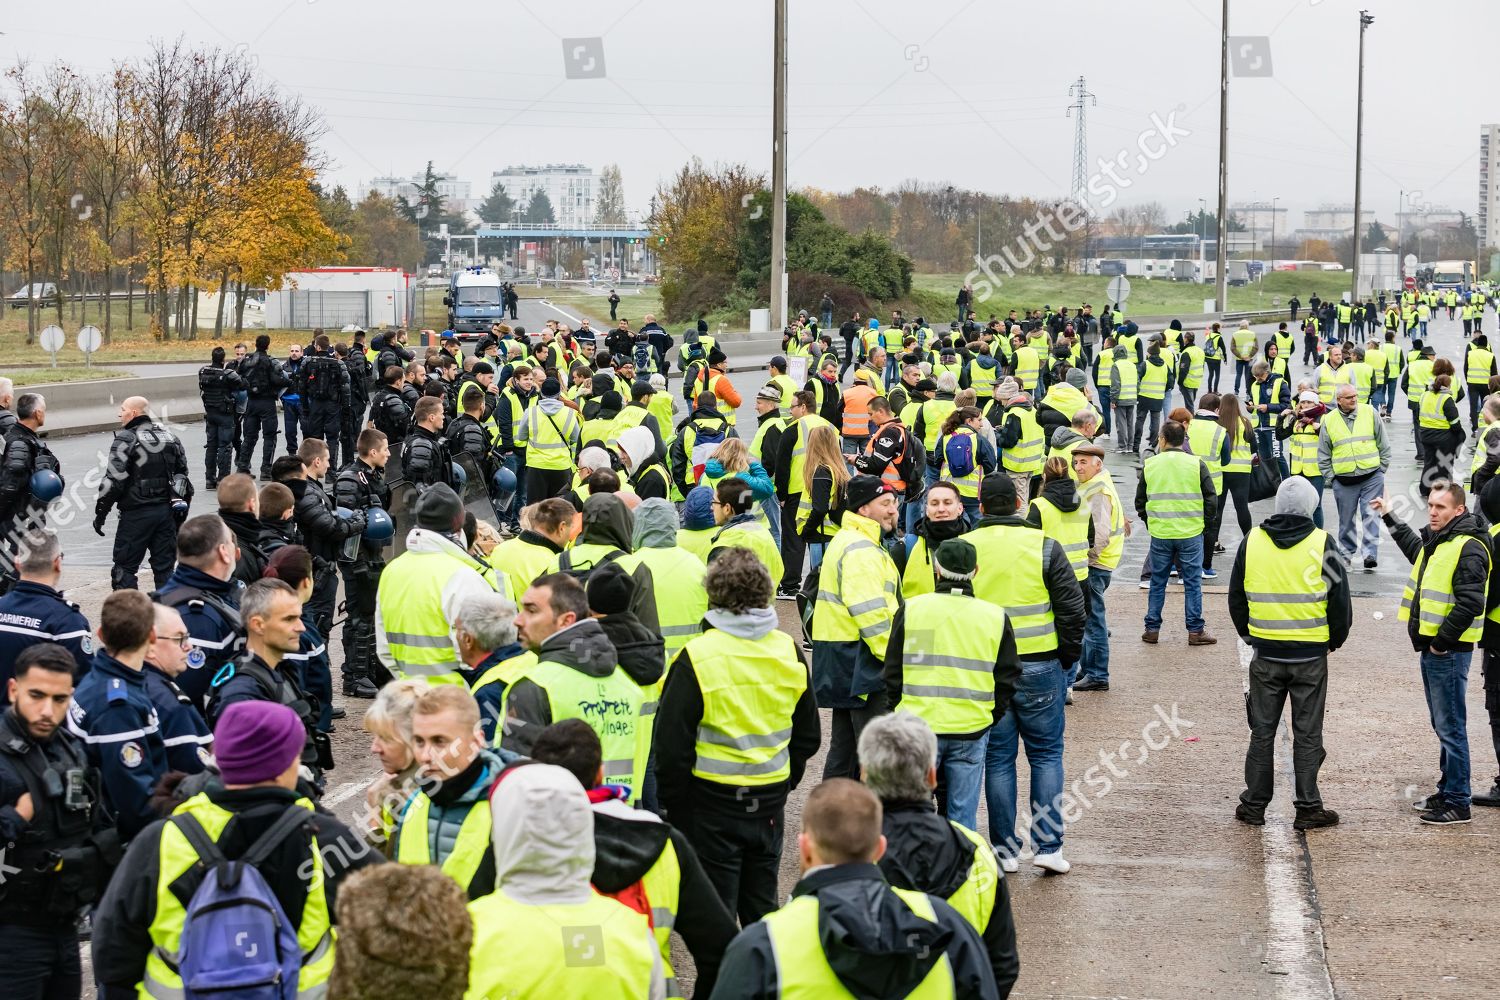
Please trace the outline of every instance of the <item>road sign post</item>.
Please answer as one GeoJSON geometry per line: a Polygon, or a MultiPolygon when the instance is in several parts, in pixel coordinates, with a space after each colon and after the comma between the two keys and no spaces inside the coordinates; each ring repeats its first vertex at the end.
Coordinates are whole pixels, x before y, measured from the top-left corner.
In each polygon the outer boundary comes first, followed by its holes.
{"type": "Polygon", "coordinates": [[[55,325],[49,325],[39,333],[38,344],[51,355],[52,367],[57,368],[57,352],[61,350],[65,344],[65,335],[63,329],[55,325]]]}
{"type": "Polygon", "coordinates": [[[79,330],[77,341],[78,346],[85,356],[86,368],[91,366],[91,355],[98,350],[102,342],[101,333],[97,327],[88,324],[79,330]]]}

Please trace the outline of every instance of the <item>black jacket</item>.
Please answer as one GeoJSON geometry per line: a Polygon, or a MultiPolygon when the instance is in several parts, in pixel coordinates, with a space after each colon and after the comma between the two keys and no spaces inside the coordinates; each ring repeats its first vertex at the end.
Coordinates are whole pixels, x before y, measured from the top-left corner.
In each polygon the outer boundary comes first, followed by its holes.
{"type": "MultiPolygon", "coordinates": [[[[1474,643],[1459,640],[1459,635],[1485,614],[1484,595],[1489,576],[1490,542],[1481,520],[1471,512],[1457,516],[1435,535],[1425,526],[1419,534],[1387,512],[1383,519],[1394,541],[1408,561],[1415,563],[1417,556],[1425,551],[1429,557],[1438,544],[1459,535],[1471,537],[1477,544],[1465,544],[1452,577],[1451,590],[1456,601],[1434,637],[1419,636],[1419,616],[1414,608],[1407,625],[1414,650],[1423,651],[1430,648],[1435,652],[1472,651],[1474,643]]],[[[1419,594],[1423,585],[1422,574],[1418,575],[1412,589],[1419,594]]]]}
{"type": "Polygon", "coordinates": [[[346,412],[352,404],[353,398],[349,369],[330,351],[307,356],[302,363],[298,377],[304,402],[317,402],[336,405],[346,412]]]}
{"type": "MultiPolygon", "coordinates": [[[[590,677],[602,678],[610,676],[618,664],[616,651],[597,620],[586,619],[564,629],[545,640],[537,651],[540,658],[578,671],[590,677]]],[[[529,756],[536,737],[553,721],[549,697],[546,691],[533,680],[523,678],[509,687],[506,696],[508,717],[503,724],[502,749],[529,756]]]]}
{"type": "Polygon", "coordinates": [[[382,384],[374,389],[371,395],[368,418],[375,428],[386,435],[391,448],[395,450],[406,436],[411,417],[411,409],[401,392],[387,385],[382,384]]]}
{"type": "MultiPolygon", "coordinates": [[[[1249,606],[1244,584],[1248,538],[1242,540],[1238,548],[1230,577],[1228,598],[1230,614],[1237,633],[1246,642],[1272,659],[1295,660],[1313,659],[1339,649],[1347,639],[1352,621],[1351,597],[1344,560],[1338,557],[1334,535],[1326,537],[1321,563],[1322,582],[1327,589],[1327,612],[1329,640],[1327,645],[1252,637],[1249,631],[1249,606]]],[[[1277,514],[1265,520],[1260,526],[1280,549],[1286,549],[1303,541],[1316,528],[1311,518],[1292,514],[1277,514]]]]}
{"type": "Polygon", "coordinates": [[[180,441],[162,425],[154,423],[149,415],[141,414],[115,433],[105,471],[105,481],[96,505],[96,518],[103,518],[116,503],[124,511],[156,504],[167,504],[172,498],[171,480],[174,475],[188,475],[187,459],[180,441]]]}
{"type": "MultiPolygon", "coordinates": [[[[1058,646],[1055,653],[1050,652],[1021,655],[1020,660],[1035,660],[1060,659],[1066,668],[1076,663],[1081,652],[1086,608],[1082,589],[1067,557],[1060,544],[1049,538],[1044,546],[1045,569],[1043,573],[1044,581],[1051,603],[1058,646]]],[[[1035,526],[1014,515],[984,515],[973,530],[995,525],[1023,526],[1036,531],[1035,526]]]]}
{"type": "Polygon", "coordinates": [[[772,815],[782,808],[790,791],[800,783],[807,762],[821,746],[821,724],[811,681],[794,707],[790,721],[791,733],[788,749],[790,773],[787,782],[756,786],[734,786],[703,780],[693,775],[698,728],[704,713],[703,696],[686,647],[675,657],[663,688],[653,733],[658,788],[663,804],[681,825],[698,809],[741,816],[748,810],[772,815]]]}
{"type": "Polygon", "coordinates": [[[232,415],[235,408],[235,393],[245,391],[247,387],[237,372],[231,369],[220,366],[209,365],[199,369],[198,380],[200,393],[206,413],[232,415]]]}
{"type": "Polygon", "coordinates": [[[472,457],[478,470],[483,474],[486,480],[490,479],[491,471],[489,434],[482,424],[471,415],[463,413],[450,422],[443,435],[451,458],[466,453],[472,457]]]}
{"type": "MultiPolygon", "coordinates": [[[[390,492],[384,481],[383,469],[376,469],[357,458],[339,472],[334,484],[334,500],[337,505],[354,510],[368,510],[378,507],[389,510],[390,492]]],[[[361,539],[359,562],[377,567],[385,563],[382,543],[361,539]]]]}
{"type": "MultiPolygon", "coordinates": [[[[656,683],[665,671],[664,641],[656,632],[644,626],[633,613],[626,611],[600,616],[597,621],[616,651],[618,665],[637,685],[644,687],[656,683]]],[[[628,576],[622,568],[614,567],[621,576],[628,576]]]]}
{"type": "Polygon", "coordinates": [[[403,443],[401,462],[402,476],[405,480],[422,486],[443,483],[456,488],[452,472],[452,460],[447,441],[441,436],[425,428],[415,427],[403,443]]]}
{"type": "Polygon", "coordinates": [[[11,518],[33,512],[39,513],[46,510],[46,505],[34,500],[31,494],[30,480],[33,473],[47,468],[61,475],[60,461],[29,426],[15,422],[7,433],[4,442],[4,455],[0,462],[0,525],[11,518]]]}
{"type": "Polygon", "coordinates": [[[310,553],[317,559],[336,562],[344,539],[363,533],[366,520],[364,509],[355,509],[354,516],[347,519],[341,518],[335,513],[336,506],[319,481],[309,479],[292,479],[285,482],[295,497],[294,518],[310,553]]]}
{"type": "MultiPolygon", "coordinates": [[[[875,864],[853,863],[825,867],[801,878],[792,896],[815,895],[819,906],[818,931],[823,953],[842,986],[857,1000],[908,996],[945,955],[949,961],[955,998],[989,1000],[999,995],[990,961],[977,932],[941,898],[930,897],[936,922],[918,917],[892,890],[875,864]]],[[[765,922],[747,927],[732,943],[721,966],[712,1000],[745,1000],[779,997],[778,966],[765,922]]]]}
{"type": "MultiPolygon", "coordinates": [[[[996,651],[993,669],[995,697],[992,719],[997,724],[1005,715],[1021,675],[1021,669],[1012,624],[1007,616],[1002,640],[996,651]]],[[[883,674],[886,694],[885,706],[887,711],[897,711],[903,695],[904,624],[905,602],[897,610],[892,623],[883,674]]],[[[940,592],[956,592],[974,600],[972,584],[968,582],[943,581],[940,592]]],[[[986,728],[967,734],[942,733],[945,738],[975,739],[985,735],[990,730],[986,728]]]]}
{"type": "Polygon", "coordinates": [[[250,401],[270,400],[274,401],[291,383],[279,364],[264,352],[257,351],[247,355],[240,363],[237,372],[246,385],[250,401]]]}
{"type": "Polygon", "coordinates": [[[239,556],[234,577],[247,585],[262,578],[267,558],[260,546],[261,525],[257,517],[250,512],[228,511],[220,509],[218,515],[234,533],[239,549],[239,556]]]}
{"type": "MultiPolygon", "coordinates": [[[[967,881],[973,865],[975,845],[949,821],[937,814],[932,799],[920,801],[883,801],[883,832],[887,841],[886,851],[877,864],[892,887],[917,890],[948,899],[967,881]]],[[[996,897],[988,924],[980,931],[1001,998],[1009,996],[1020,970],[1008,885],[1002,873],[996,888],[996,897]]]]}
{"type": "MultiPolygon", "coordinates": [[[[166,819],[149,825],[134,839],[94,916],[92,947],[94,973],[101,987],[100,1000],[133,1000],[152,946],[149,930],[156,916],[162,832],[166,819]]],[[[334,918],[338,891],[347,873],[384,860],[357,834],[327,812],[313,812],[304,830],[289,836],[259,869],[293,926],[300,925],[309,887],[304,871],[309,864],[318,863],[311,851],[311,839],[317,837],[324,876],[323,889],[330,918],[334,918]]],[[[211,786],[205,793],[215,804],[236,814],[216,841],[228,858],[238,858],[296,799],[297,793],[272,786],[230,790],[211,786]]],[[[170,886],[173,894],[185,908],[202,879],[202,867],[196,865],[170,886]]]]}
{"type": "MultiPolygon", "coordinates": [[[[1070,478],[1063,478],[1044,483],[1038,494],[1038,499],[1046,499],[1062,512],[1069,513],[1077,510],[1081,503],[1075,482],[1070,478]]],[[[1028,507],[1026,521],[1036,527],[1042,527],[1041,513],[1033,499],[1028,507]]],[[[1095,533],[1091,514],[1087,530],[1087,538],[1093,540],[1095,533]]]]}
{"type": "MultiPolygon", "coordinates": [[[[595,862],[591,882],[599,892],[610,896],[637,884],[656,863],[670,840],[681,872],[674,927],[691,953],[697,974],[694,995],[707,997],[713,990],[722,956],[737,932],[735,920],[726,909],[685,834],[645,811],[629,809],[615,799],[594,805],[595,862]]],[[[589,795],[595,799],[602,790],[593,790],[589,795]]]]}

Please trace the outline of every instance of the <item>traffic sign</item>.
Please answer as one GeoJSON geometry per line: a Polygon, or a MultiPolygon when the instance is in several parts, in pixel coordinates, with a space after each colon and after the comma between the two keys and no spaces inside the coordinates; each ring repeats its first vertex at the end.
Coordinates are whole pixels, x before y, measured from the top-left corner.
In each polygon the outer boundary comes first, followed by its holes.
{"type": "Polygon", "coordinates": [[[40,332],[38,341],[42,349],[54,354],[61,350],[65,342],[65,333],[59,326],[49,325],[40,332]]]}
{"type": "Polygon", "coordinates": [[[102,342],[101,330],[91,324],[80,329],[77,339],[78,348],[86,354],[90,354],[98,350],[102,342]]]}
{"type": "Polygon", "coordinates": [[[1416,279],[1411,276],[1407,276],[1404,280],[1404,288],[1407,290],[1416,290],[1416,279]]]}
{"type": "Polygon", "coordinates": [[[1122,275],[1117,275],[1109,281],[1107,288],[1107,298],[1112,303],[1121,303],[1129,299],[1131,286],[1127,278],[1122,275]]]}
{"type": "Polygon", "coordinates": [[[1411,269],[1415,269],[1418,263],[1418,257],[1414,254],[1409,253],[1403,258],[1403,262],[1406,268],[1411,269]]]}

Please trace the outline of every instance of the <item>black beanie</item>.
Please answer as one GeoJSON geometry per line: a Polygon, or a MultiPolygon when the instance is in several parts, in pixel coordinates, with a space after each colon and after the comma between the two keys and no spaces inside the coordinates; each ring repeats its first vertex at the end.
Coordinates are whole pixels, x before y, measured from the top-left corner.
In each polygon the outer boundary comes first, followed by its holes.
{"type": "Polygon", "coordinates": [[[587,602],[592,613],[607,615],[620,613],[630,610],[635,583],[629,573],[615,562],[611,561],[595,568],[589,575],[586,585],[587,602]]]}

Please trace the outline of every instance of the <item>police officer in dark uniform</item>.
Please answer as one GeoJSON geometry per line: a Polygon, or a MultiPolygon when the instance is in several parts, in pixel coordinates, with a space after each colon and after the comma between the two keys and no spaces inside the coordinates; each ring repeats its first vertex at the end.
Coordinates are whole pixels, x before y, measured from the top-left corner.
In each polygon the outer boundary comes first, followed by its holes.
{"type": "Polygon", "coordinates": [[[150,418],[148,400],[133,395],[122,402],[119,413],[122,429],[117,432],[111,446],[100,496],[96,504],[93,528],[100,537],[104,537],[104,524],[112,507],[119,505],[120,515],[114,544],[111,582],[114,589],[134,589],[137,585],[137,570],[148,549],[156,586],[163,586],[175,567],[178,519],[173,512],[174,500],[191,502],[192,491],[184,449],[175,436],[150,418]]]}
{"type": "Polygon", "coordinates": [[[0,845],[4,850],[4,880],[0,882],[0,951],[6,956],[4,992],[6,996],[33,998],[78,997],[81,992],[81,969],[76,922],[80,914],[98,899],[120,854],[120,836],[108,823],[99,792],[97,772],[89,767],[85,748],[63,725],[73,691],[73,656],[55,643],[37,643],[29,647],[16,662],[16,676],[8,681],[9,706],[0,717],[0,845]]]}
{"type": "Polygon", "coordinates": [[[299,432],[306,435],[306,431],[302,429],[305,421],[306,400],[303,383],[305,363],[302,345],[293,344],[289,349],[287,360],[280,363],[279,367],[288,384],[281,396],[287,453],[295,453],[299,440],[299,432]]]}
{"type": "Polygon", "coordinates": [[[472,390],[464,394],[465,411],[459,414],[449,424],[443,435],[451,458],[468,452],[487,484],[493,472],[490,456],[492,450],[489,432],[483,423],[486,397],[483,392],[472,390]]]}
{"type": "MultiPolygon", "coordinates": [[[[339,563],[345,590],[343,693],[346,697],[373,698],[388,675],[375,656],[374,616],[379,577],[386,563],[382,543],[360,538],[352,559],[341,557],[339,563]]],[[[339,473],[335,482],[335,501],[340,507],[367,512],[373,508],[389,509],[390,491],[384,480],[384,472],[390,453],[387,437],[376,429],[365,429],[358,438],[356,459],[339,473]]]]}
{"type": "Polygon", "coordinates": [[[187,671],[189,657],[193,651],[192,637],[176,608],[154,604],[154,639],[148,648],[144,668],[147,690],[158,712],[159,728],[166,750],[169,769],[191,775],[203,772],[212,762],[212,735],[202,714],[175,680],[187,671]]]}
{"type": "Polygon", "coordinates": [[[143,664],[154,636],[154,614],[150,598],[137,590],[118,590],[106,597],[100,613],[99,637],[102,643],[89,674],[78,684],[68,716],[68,730],[86,744],[90,764],[98,770],[106,802],[116,820],[122,839],[127,841],[157,817],[149,802],[157,785],[168,769],[167,752],[159,725],[159,715],[147,687],[143,664]]]}
{"type": "Polygon", "coordinates": [[[37,432],[45,425],[46,401],[40,394],[26,393],[18,398],[16,406],[16,421],[6,435],[3,458],[0,462],[0,530],[10,531],[12,524],[27,520],[40,524],[45,517],[46,504],[32,497],[30,485],[33,472],[50,469],[61,477],[61,465],[46,443],[39,438],[37,432]]]}
{"type": "Polygon", "coordinates": [[[258,437],[263,436],[265,441],[262,453],[261,479],[270,479],[270,467],[275,456],[278,433],[276,421],[276,399],[289,384],[280,367],[269,355],[270,337],[262,333],[255,340],[256,350],[241,362],[238,372],[248,388],[248,398],[242,422],[241,449],[237,457],[237,471],[248,473],[258,437]]]}
{"type": "Polygon", "coordinates": [[[340,455],[346,465],[354,460],[358,435],[361,429],[361,416],[368,408],[373,379],[373,369],[365,354],[365,347],[357,342],[350,348],[341,343],[335,345],[334,352],[349,373],[351,400],[350,408],[342,415],[340,455]]]}
{"type": "Polygon", "coordinates": [[[303,461],[304,477],[282,480],[294,495],[294,518],[315,565],[314,593],[308,603],[317,632],[325,638],[329,637],[337,594],[338,577],[335,568],[345,540],[357,536],[364,530],[366,519],[364,509],[356,509],[350,518],[338,517],[335,503],[322,484],[329,468],[328,449],[317,437],[304,440],[298,456],[303,461]]]}
{"type": "Polygon", "coordinates": [[[460,492],[452,474],[452,462],[447,441],[440,435],[443,424],[443,400],[433,397],[424,397],[415,408],[413,430],[403,443],[401,466],[403,479],[421,486],[442,482],[460,492]]]}
{"type": "Polygon", "coordinates": [[[211,364],[199,369],[198,382],[205,413],[205,424],[207,437],[205,454],[206,464],[205,485],[210,490],[215,489],[219,480],[232,474],[232,447],[235,441],[236,407],[236,393],[245,392],[246,386],[237,372],[225,366],[225,350],[220,345],[211,351],[211,364]]]}
{"type": "Polygon", "coordinates": [[[244,585],[234,579],[237,564],[235,536],[222,519],[212,513],[189,518],[179,529],[177,537],[177,569],[153,597],[156,602],[178,610],[190,635],[193,648],[188,654],[187,670],[176,678],[177,684],[202,712],[211,680],[219,669],[239,652],[244,640],[237,604],[244,585]]]}
{"type": "Polygon", "coordinates": [[[58,537],[47,529],[32,529],[20,536],[16,562],[20,580],[11,591],[0,600],[0,683],[11,675],[12,665],[24,649],[39,642],[57,643],[67,649],[74,658],[77,677],[82,677],[91,665],[95,648],[89,623],[76,604],[67,601],[57,587],[61,575],[62,553],[58,537]]]}
{"type": "Polygon", "coordinates": [[[385,435],[391,448],[396,449],[405,437],[411,421],[411,409],[403,396],[401,388],[405,372],[398,365],[386,368],[381,384],[372,393],[369,408],[369,420],[374,428],[385,435]]]}
{"type": "Polygon", "coordinates": [[[339,468],[339,450],[344,414],[351,409],[352,401],[349,370],[331,351],[329,339],[325,334],[319,334],[314,341],[315,353],[304,362],[303,377],[306,393],[307,416],[305,426],[307,437],[324,440],[328,448],[330,466],[339,468]]]}
{"type": "Polygon", "coordinates": [[[240,701],[270,701],[288,706],[297,713],[308,733],[301,762],[311,781],[299,787],[314,795],[322,790],[322,772],[333,768],[331,744],[327,735],[316,731],[320,705],[297,684],[295,663],[285,657],[300,651],[302,605],[295,591],[283,581],[264,579],[246,588],[240,607],[246,624],[246,643],[244,652],[220,670],[214,679],[208,711],[209,722],[214,725],[226,707],[240,701]]]}
{"type": "Polygon", "coordinates": [[[403,367],[405,379],[399,388],[400,393],[409,410],[414,410],[417,402],[423,395],[426,384],[430,379],[426,366],[421,362],[412,362],[403,367]]]}

